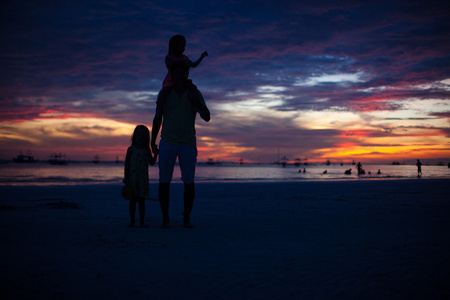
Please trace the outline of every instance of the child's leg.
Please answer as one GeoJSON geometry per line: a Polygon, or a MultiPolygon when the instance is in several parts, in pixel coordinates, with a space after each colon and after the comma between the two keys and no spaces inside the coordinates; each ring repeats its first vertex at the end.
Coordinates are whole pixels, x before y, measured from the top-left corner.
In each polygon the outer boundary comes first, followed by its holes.
{"type": "Polygon", "coordinates": [[[135,225],[135,219],[136,201],[137,201],[136,197],[134,197],[130,200],[129,201],[129,206],[130,222],[129,227],[134,227],[135,225]]]}
{"type": "Polygon", "coordinates": [[[145,225],[145,198],[143,197],[138,197],[137,199],[139,204],[139,208],[140,222],[140,227],[147,227],[147,225],[145,225]]]}

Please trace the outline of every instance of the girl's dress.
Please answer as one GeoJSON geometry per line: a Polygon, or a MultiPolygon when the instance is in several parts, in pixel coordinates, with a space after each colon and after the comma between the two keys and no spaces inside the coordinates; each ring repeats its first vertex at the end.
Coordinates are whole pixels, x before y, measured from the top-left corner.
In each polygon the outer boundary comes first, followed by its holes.
{"type": "Polygon", "coordinates": [[[147,148],[139,148],[133,145],[131,146],[132,150],[130,160],[129,179],[134,191],[134,195],[140,197],[149,197],[149,178],[148,171],[149,157],[149,153],[147,148]]]}
{"type": "Polygon", "coordinates": [[[163,82],[162,86],[165,87],[172,87],[174,83],[170,74],[170,71],[169,66],[177,59],[181,59],[185,61],[185,62],[189,61],[189,58],[185,55],[180,56],[182,57],[176,57],[171,55],[167,55],[166,60],[166,66],[168,70],[168,72],[163,82]]]}

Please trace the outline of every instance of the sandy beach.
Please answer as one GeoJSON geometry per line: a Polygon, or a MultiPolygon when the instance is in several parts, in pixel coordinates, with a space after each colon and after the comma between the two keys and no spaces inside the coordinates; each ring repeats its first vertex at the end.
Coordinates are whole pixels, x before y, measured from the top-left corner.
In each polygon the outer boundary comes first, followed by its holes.
{"type": "Polygon", "coordinates": [[[413,180],[317,181],[270,183],[200,183],[196,185],[196,200],[191,217],[196,229],[182,228],[182,184],[171,184],[171,229],[160,229],[161,217],[156,184],[150,184],[150,198],[147,202],[146,220],[150,228],[128,228],[128,202],[120,197],[120,185],[0,187],[1,261],[1,299],[450,299],[450,180],[413,180]]]}

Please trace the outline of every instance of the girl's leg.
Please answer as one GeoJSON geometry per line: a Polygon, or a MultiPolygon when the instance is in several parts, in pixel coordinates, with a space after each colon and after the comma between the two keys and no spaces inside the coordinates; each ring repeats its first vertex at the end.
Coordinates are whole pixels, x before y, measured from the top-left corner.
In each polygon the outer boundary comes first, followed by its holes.
{"type": "Polygon", "coordinates": [[[137,200],[136,197],[134,197],[130,200],[129,201],[129,207],[130,221],[130,225],[129,223],[128,227],[134,227],[135,225],[135,216],[136,204],[137,200]]]}
{"type": "Polygon", "coordinates": [[[140,222],[140,227],[144,228],[149,226],[145,224],[145,198],[143,197],[138,197],[137,199],[139,204],[139,208],[140,222]]]}

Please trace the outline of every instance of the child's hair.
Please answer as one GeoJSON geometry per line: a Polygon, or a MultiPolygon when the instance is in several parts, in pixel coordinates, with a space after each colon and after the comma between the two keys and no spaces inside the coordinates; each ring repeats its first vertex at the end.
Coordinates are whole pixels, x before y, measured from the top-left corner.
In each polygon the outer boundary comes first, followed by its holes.
{"type": "Polygon", "coordinates": [[[172,36],[169,42],[169,46],[168,55],[176,55],[177,47],[178,45],[183,44],[184,47],[186,44],[186,40],[184,36],[182,35],[175,35],[173,36],[172,36]]]}
{"type": "Polygon", "coordinates": [[[136,145],[136,132],[140,129],[144,130],[145,132],[146,142],[145,140],[145,145],[149,145],[150,143],[150,133],[148,129],[145,125],[137,125],[132,135],[132,145],[136,145]]]}

